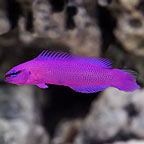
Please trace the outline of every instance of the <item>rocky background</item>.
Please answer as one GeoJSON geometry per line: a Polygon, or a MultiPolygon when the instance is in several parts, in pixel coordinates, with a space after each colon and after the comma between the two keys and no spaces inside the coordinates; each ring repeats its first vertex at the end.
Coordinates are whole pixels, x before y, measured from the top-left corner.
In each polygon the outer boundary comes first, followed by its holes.
{"type": "Polygon", "coordinates": [[[144,57],[144,0],[0,0],[0,144],[144,144],[144,57]],[[114,67],[125,69],[131,69],[138,72],[137,81],[142,88],[131,93],[122,92],[114,88],[109,88],[101,92],[92,94],[85,94],[77,93],[67,87],[50,85],[48,89],[44,90],[34,86],[17,86],[3,82],[5,73],[11,68],[16,65],[36,57],[43,49],[68,52],[82,56],[94,56],[105,57],[111,59],[114,67]]]}

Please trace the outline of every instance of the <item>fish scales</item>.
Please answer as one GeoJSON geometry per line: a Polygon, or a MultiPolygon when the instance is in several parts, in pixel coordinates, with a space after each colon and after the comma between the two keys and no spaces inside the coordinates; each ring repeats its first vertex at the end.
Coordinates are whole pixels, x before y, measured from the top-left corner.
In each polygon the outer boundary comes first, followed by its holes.
{"type": "Polygon", "coordinates": [[[7,82],[16,84],[21,85],[36,85],[41,88],[47,88],[49,87],[45,84],[51,84],[62,85],[67,86],[78,92],[85,93],[91,93],[101,91],[108,87],[114,87],[124,91],[132,91],[138,88],[139,88],[134,77],[127,72],[123,70],[116,69],[112,69],[111,62],[108,60],[103,58],[99,58],[81,57],[61,52],[43,51],[40,55],[32,60],[29,61],[21,64],[13,68],[9,71],[6,73],[5,78],[6,77],[5,81],[7,82]]]}
{"type": "Polygon", "coordinates": [[[53,61],[45,63],[45,62],[41,63],[41,68],[39,69],[43,69],[43,73],[41,73],[41,78],[39,78],[43,81],[44,80],[48,83],[55,84],[59,85],[59,81],[63,81],[63,85],[69,85],[69,86],[74,84],[84,85],[91,84],[93,85],[97,83],[107,83],[111,81],[112,79],[111,73],[109,69],[102,68],[98,66],[97,68],[94,64],[90,64],[80,63],[75,64],[75,62],[67,62],[59,60],[53,60],[53,61]]]}

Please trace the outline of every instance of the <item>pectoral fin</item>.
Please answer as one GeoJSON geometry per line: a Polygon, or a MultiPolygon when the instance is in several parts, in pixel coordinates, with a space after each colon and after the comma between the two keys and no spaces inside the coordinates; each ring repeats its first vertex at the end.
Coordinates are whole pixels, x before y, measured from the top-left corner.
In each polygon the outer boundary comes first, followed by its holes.
{"type": "Polygon", "coordinates": [[[36,85],[39,87],[42,88],[48,88],[48,86],[46,84],[42,83],[36,85]]]}

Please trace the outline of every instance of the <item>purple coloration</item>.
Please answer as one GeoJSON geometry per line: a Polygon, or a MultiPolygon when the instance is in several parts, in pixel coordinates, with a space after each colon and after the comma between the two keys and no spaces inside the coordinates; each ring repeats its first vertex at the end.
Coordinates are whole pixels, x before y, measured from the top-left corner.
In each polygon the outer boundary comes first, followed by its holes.
{"type": "Polygon", "coordinates": [[[47,51],[44,50],[39,56],[34,59],[39,60],[57,60],[55,59],[59,60],[70,61],[77,62],[86,63],[95,64],[95,65],[107,68],[111,68],[112,67],[111,64],[112,64],[111,61],[108,60],[104,58],[87,57],[81,57],[72,55],[67,53],[47,51]]]}
{"type": "Polygon", "coordinates": [[[62,85],[67,86],[78,92],[85,93],[92,93],[96,92],[101,91],[108,87],[114,87],[124,91],[132,91],[140,87],[136,84],[135,78],[125,71],[117,69],[112,69],[111,62],[105,58],[81,57],[62,52],[43,51],[39,56],[32,60],[21,64],[13,68],[8,72],[6,73],[5,77],[6,77],[5,81],[7,82],[16,84],[21,85],[36,85],[41,88],[47,88],[49,87],[45,84],[51,84],[62,85]]]}

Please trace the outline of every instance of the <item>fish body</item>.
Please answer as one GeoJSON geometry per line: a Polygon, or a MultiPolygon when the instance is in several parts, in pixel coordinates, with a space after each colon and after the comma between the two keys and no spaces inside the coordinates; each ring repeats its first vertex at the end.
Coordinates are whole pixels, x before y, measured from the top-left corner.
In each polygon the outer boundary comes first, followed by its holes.
{"type": "Polygon", "coordinates": [[[57,52],[53,52],[43,51],[39,56],[34,59],[19,65],[11,69],[10,71],[6,73],[5,77],[6,77],[5,81],[11,83],[22,85],[36,85],[41,88],[47,88],[49,87],[45,84],[49,84],[62,85],[67,86],[78,92],[85,93],[92,93],[96,92],[101,91],[108,87],[114,87],[124,91],[132,91],[140,87],[136,84],[135,78],[125,71],[117,69],[112,69],[111,67],[111,63],[109,60],[102,58],[98,58],[80,57],[65,53],[57,52]]]}

